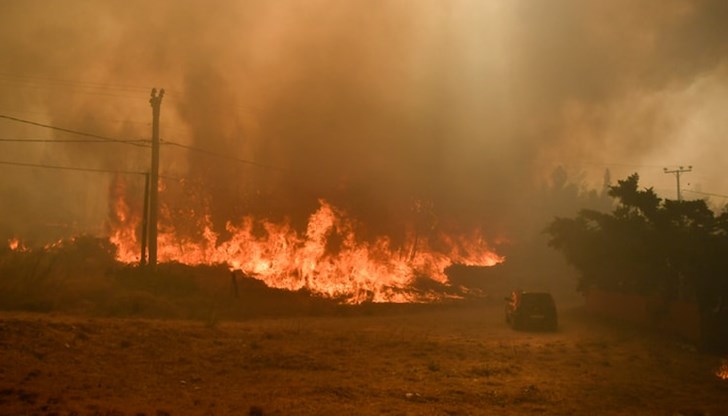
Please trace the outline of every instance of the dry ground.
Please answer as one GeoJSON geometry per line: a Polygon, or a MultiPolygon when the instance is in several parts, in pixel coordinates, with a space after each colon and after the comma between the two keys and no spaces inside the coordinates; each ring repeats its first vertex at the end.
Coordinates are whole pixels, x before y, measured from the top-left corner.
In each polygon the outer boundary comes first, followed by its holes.
{"type": "Polygon", "coordinates": [[[504,325],[500,302],[484,302],[466,304],[372,309],[321,317],[259,318],[233,322],[90,318],[48,314],[0,313],[0,414],[77,415],[450,415],[728,415],[728,382],[715,376],[720,357],[703,354],[686,343],[588,317],[577,307],[561,309],[561,326],[557,333],[514,332],[504,325]]]}

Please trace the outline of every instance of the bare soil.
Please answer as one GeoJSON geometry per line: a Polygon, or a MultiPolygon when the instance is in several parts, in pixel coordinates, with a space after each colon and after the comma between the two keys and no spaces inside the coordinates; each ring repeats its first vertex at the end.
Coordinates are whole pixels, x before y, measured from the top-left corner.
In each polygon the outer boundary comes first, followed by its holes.
{"type": "Polygon", "coordinates": [[[481,301],[447,305],[360,308],[348,314],[345,309],[327,316],[255,318],[238,321],[192,320],[188,321],[112,318],[6,312],[0,313],[0,415],[470,415],[728,415],[728,382],[715,376],[722,357],[705,354],[679,340],[637,328],[588,317],[579,306],[560,309],[560,328],[556,333],[516,332],[505,325],[500,302],[481,301]]]}

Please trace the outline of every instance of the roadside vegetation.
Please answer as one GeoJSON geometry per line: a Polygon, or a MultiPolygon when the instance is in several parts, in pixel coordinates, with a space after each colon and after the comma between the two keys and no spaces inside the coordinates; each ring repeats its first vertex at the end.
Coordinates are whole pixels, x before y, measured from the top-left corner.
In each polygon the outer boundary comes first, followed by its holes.
{"type": "Polygon", "coordinates": [[[668,301],[679,300],[697,303],[700,312],[703,343],[709,348],[728,350],[728,228],[728,210],[715,214],[703,200],[662,200],[651,188],[639,189],[639,175],[634,174],[609,188],[608,194],[619,203],[610,213],[585,208],[572,218],[557,217],[549,225],[546,231],[550,238],[549,245],[562,253],[567,261],[579,271],[578,289],[583,292],[595,288],[618,292],[662,297],[668,301]]]}
{"type": "Polygon", "coordinates": [[[33,250],[0,248],[0,311],[52,312],[105,317],[138,317],[203,320],[213,323],[221,319],[238,319],[258,315],[266,316],[327,313],[339,307],[335,301],[314,297],[304,291],[294,292],[269,288],[256,279],[237,275],[234,285],[226,265],[193,267],[175,263],[160,264],[155,272],[138,266],[119,263],[115,259],[115,247],[105,239],[89,236],[81,236],[33,250]]]}

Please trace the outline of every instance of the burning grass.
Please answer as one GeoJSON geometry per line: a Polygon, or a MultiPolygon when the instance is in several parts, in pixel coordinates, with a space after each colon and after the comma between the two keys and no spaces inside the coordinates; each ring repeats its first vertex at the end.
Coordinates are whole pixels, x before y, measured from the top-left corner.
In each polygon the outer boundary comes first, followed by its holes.
{"type": "Polygon", "coordinates": [[[224,266],[190,266],[174,263],[163,264],[153,273],[146,269],[120,263],[115,258],[115,248],[105,240],[93,237],[80,237],[34,250],[15,250],[8,248],[0,250],[0,309],[42,312],[62,312],[100,316],[133,316],[209,320],[220,318],[243,318],[254,309],[262,292],[267,299],[280,299],[279,305],[266,308],[266,313],[275,314],[297,313],[306,310],[333,308],[337,304],[330,300],[313,297],[303,291],[293,292],[268,288],[260,281],[249,278],[238,278],[238,297],[233,294],[229,269],[224,266]]]}
{"type": "MultiPolygon", "coordinates": [[[[263,281],[267,286],[294,291],[304,289],[318,295],[354,304],[365,302],[427,302],[439,299],[438,293],[411,289],[416,282],[425,279],[441,285],[449,285],[446,269],[455,264],[474,266],[493,266],[504,260],[491,249],[481,230],[475,229],[465,232],[435,231],[433,227],[403,225],[404,240],[396,243],[390,236],[361,237],[366,228],[345,212],[324,200],[319,200],[319,207],[309,217],[304,230],[298,230],[287,220],[278,222],[246,216],[226,221],[223,229],[214,223],[210,213],[192,211],[180,216],[186,220],[179,224],[168,208],[161,209],[162,217],[158,239],[158,259],[163,262],[175,262],[188,265],[211,265],[224,264],[263,281]]],[[[117,248],[117,260],[129,264],[138,262],[140,217],[125,201],[124,192],[115,192],[112,217],[109,222],[110,240],[117,248]]]]}
{"type": "Polygon", "coordinates": [[[716,376],[721,379],[724,380],[728,380],[728,359],[723,359],[721,363],[721,364],[716,372],[716,376]]]}
{"type": "MultiPolygon", "coordinates": [[[[304,286],[296,290],[271,287],[260,276],[252,277],[239,271],[231,273],[228,265],[187,265],[174,262],[160,264],[153,273],[147,269],[119,262],[117,248],[106,239],[84,236],[29,250],[19,241],[15,240],[6,248],[0,249],[0,309],[42,312],[63,312],[107,316],[134,316],[206,320],[212,324],[221,319],[240,319],[258,314],[279,315],[304,314],[324,314],[343,309],[342,304],[351,303],[352,297],[345,294],[325,296],[304,286]]],[[[396,298],[438,302],[483,295],[479,290],[439,282],[424,276],[417,276],[405,287],[381,287],[396,298]]],[[[376,297],[371,292],[364,298],[361,308],[365,311],[376,297]]]]}
{"type": "Polygon", "coordinates": [[[128,189],[118,177],[110,188],[110,213],[107,223],[108,239],[83,236],[32,249],[15,237],[0,252],[0,308],[39,311],[75,311],[114,316],[132,315],[174,317],[227,316],[241,314],[240,304],[254,304],[258,293],[269,290],[287,299],[284,303],[293,308],[328,308],[330,304],[399,303],[431,303],[477,296],[479,288],[451,281],[448,272],[457,266],[482,268],[495,266],[505,260],[492,250],[480,229],[457,232],[447,232],[415,218],[402,224],[399,237],[369,235],[365,226],[342,210],[321,199],[302,229],[298,229],[285,219],[277,222],[245,216],[225,221],[224,228],[214,222],[204,203],[195,209],[182,206],[173,211],[164,203],[160,208],[157,259],[160,263],[153,273],[135,266],[140,261],[141,211],[129,202],[128,189]]]}

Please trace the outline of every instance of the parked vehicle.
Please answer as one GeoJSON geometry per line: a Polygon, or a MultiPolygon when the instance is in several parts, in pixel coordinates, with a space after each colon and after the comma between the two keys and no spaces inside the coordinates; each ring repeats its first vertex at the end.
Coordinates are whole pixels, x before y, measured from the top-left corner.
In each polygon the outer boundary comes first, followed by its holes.
{"type": "Polygon", "coordinates": [[[505,309],[505,320],[511,327],[518,330],[525,329],[540,329],[554,331],[558,328],[558,320],[556,306],[552,295],[547,292],[526,292],[518,290],[511,293],[511,296],[505,298],[506,302],[505,309]]]}

